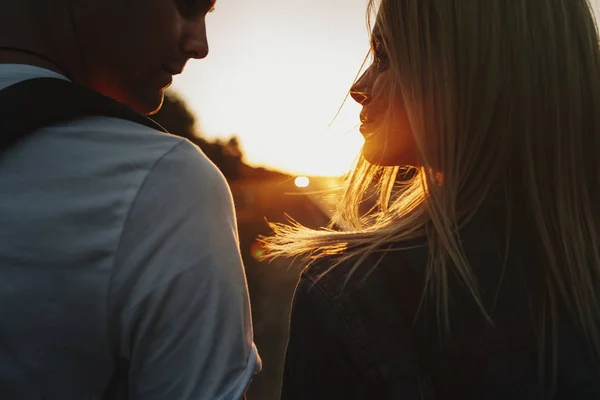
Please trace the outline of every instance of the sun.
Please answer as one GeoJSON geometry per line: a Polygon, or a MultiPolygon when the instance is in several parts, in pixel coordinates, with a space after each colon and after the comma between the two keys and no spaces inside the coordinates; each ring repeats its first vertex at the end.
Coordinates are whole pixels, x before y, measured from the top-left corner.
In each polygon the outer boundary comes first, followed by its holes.
{"type": "Polygon", "coordinates": [[[295,183],[296,187],[301,188],[305,188],[309,186],[310,184],[310,180],[308,177],[304,176],[300,176],[295,179],[295,183]]]}

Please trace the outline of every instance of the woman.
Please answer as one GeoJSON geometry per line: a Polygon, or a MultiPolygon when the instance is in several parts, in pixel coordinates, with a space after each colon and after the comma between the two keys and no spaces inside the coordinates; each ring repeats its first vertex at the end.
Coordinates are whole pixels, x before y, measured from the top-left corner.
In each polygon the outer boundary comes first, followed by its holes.
{"type": "Polygon", "coordinates": [[[600,272],[600,55],[598,32],[587,0],[385,0],[369,1],[369,15],[378,15],[372,31],[373,62],[351,90],[351,96],[363,106],[360,129],[365,138],[362,157],[351,174],[330,230],[311,231],[297,225],[275,225],[275,236],[268,240],[272,256],[304,256],[311,264],[303,273],[294,300],[283,384],[283,399],[380,399],[455,398],[498,399],[535,398],[600,399],[600,307],[598,295],[600,272]],[[379,203],[362,216],[358,207],[373,186],[379,192],[379,203]]]}

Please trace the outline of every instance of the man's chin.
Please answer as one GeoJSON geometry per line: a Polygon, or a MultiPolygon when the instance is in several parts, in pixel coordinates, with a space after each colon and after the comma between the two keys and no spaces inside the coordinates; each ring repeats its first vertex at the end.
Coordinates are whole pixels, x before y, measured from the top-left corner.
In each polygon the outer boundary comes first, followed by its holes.
{"type": "Polygon", "coordinates": [[[144,115],[150,116],[156,114],[161,108],[163,104],[164,100],[164,89],[154,93],[147,93],[146,96],[141,96],[134,102],[130,106],[137,112],[144,115]]]}
{"type": "Polygon", "coordinates": [[[102,84],[106,80],[102,80],[95,84],[92,80],[87,86],[106,96],[111,98],[131,108],[138,113],[145,115],[153,115],[157,113],[162,106],[164,99],[164,95],[165,89],[148,83],[142,85],[138,84],[134,85],[102,84]]]}
{"type": "Polygon", "coordinates": [[[163,103],[164,99],[164,95],[161,99],[161,101],[154,107],[150,107],[151,110],[146,112],[140,112],[143,114],[147,116],[151,116],[156,114],[161,110],[163,103]]]}

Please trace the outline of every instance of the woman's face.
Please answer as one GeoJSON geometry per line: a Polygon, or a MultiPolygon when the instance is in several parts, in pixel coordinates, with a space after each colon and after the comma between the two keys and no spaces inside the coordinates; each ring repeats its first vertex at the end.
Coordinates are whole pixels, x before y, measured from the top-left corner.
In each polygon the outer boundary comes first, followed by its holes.
{"type": "Polygon", "coordinates": [[[360,115],[361,124],[360,131],[364,137],[365,141],[362,151],[364,157],[372,164],[401,166],[406,165],[418,166],[417,147],[410,126],[404,101],[400,93],[390,93],[390,88],[394,87],[393,83],[394,75],[390,67],[388,56],[383,48],[381,37],[375,28],[372,39],[373,62],[365,72],[351,88],[351,97],[364,107],[360,115]]]}

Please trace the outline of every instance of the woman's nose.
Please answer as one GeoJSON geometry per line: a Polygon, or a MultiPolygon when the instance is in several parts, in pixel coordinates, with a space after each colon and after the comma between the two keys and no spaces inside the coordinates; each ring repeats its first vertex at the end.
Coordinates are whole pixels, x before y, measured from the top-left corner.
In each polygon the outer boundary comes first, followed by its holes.
{"type": "Polygon", "coordinates": [[[364,106],[370,101],[370,97],[368,89],[367,81],[367,77],[368,71],[357,80],[350,90],[350,94],[353,99],[358,103],[364,106]]]}
{"type": "Polygon", "coordinates": [[[366,105],[368,102],[368,97],[367,93],[358,91],[353,88],[350,92],[351,97],[358,103],[362,105],[366,105]]]}

